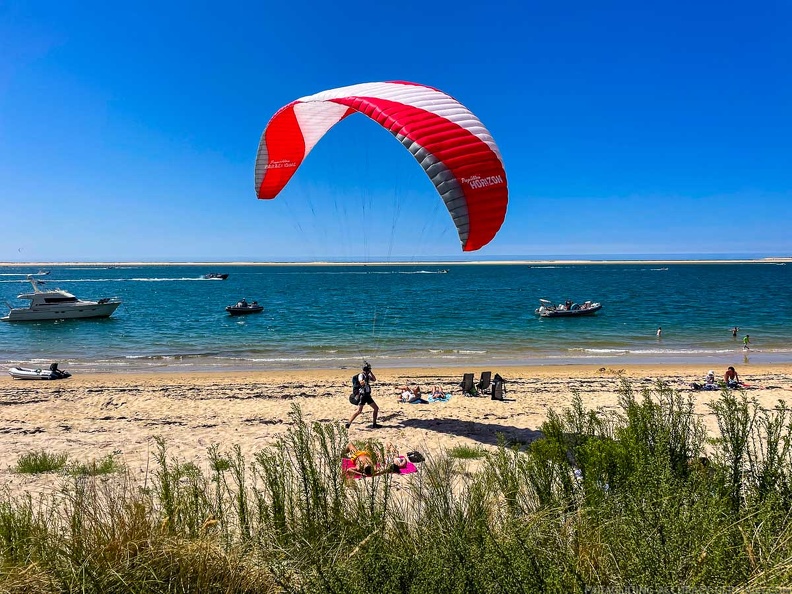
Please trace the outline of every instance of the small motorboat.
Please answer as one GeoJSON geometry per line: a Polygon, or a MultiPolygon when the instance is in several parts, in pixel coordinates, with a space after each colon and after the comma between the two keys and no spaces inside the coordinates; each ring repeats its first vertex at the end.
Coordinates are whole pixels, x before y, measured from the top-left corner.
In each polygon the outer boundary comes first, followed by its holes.
{"type": "Polygon", "coordinates": [[[64,379],[72,376],[69,372],[58,369],[58,363],[52,363],[48,369],[40,369],[17,367],[10,368],[8,372],[14,379],[35,380],[49,380],[64,379]]]}
{"type": "Polygon", "coordinates": [[[228,313],[233,316],[236,315],[242,315],[262,312],[264,308],[256,301],[248,303],[245,298],[233,305],[230,305],[225,308],[228,313]]]}
{"type": "Polygon", "coordinates": [[[225,280],[230,276],[226,273],[209,273],[204,275],[203,274],[203,279],[210,280],[225,280]]]}
{"type": "Polygon", "coordinates": [[[540,299],[540,307],[535,310],[535,314],[541,317],[576,317],[590,315],[594,314],[602,308],[602,303],[587,301],[580,305],[569,300],[562,304],[554,305],[551,301],[544,299],[540,299]]]}

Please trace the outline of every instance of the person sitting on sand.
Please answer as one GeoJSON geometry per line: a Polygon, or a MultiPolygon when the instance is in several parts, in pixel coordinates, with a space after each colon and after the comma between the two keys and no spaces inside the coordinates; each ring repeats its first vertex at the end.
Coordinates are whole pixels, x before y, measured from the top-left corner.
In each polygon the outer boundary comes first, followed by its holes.
{"type": "Polygon", "coordinates": [[[708,390],[714,390],[719,389],[715,379],[715,375],[714,370],[710,370],[707,374],[703,388],[703,389],[708,390]]]}
{"type": "Polygon", "coordinates": [[[432,391],[431,396],[435,399],[441,399],[445,398],[445,392],[440,385],[434,385],[432,391]]]}
{"type": "Polygon", "coordinates": [[[729,388],[736,388],[740,387],[741,383],[738,374],[733,366],[729,366],[727,370],[724,374],[724,380],[726,384],[729,388]]]}

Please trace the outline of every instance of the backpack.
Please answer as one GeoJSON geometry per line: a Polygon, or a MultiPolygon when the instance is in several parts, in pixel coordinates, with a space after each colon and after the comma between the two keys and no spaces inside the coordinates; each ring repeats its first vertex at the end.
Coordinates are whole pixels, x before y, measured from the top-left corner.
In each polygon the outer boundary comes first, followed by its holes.
{"type": "Polygon", "coordinates": [[[362,394],[361,385],[359,379],[359,374],[355,374],[352,378],[352,384],[353,390],[349,398],[349,403],[355,405],[359,405],[362,394]]]}
{"type": "Polygon", "coordinates": [[[424,462],[425,458],[420,452],[416,451],[407,451],[407,457],[410,462],[417,463],[424,462]]]}
{"type": "Polygon", "coordinates": [[[355,374],[352,378],[353,395],[358,396],[361,390],[361,385],[359,379],[359,374],[355,374]]]}

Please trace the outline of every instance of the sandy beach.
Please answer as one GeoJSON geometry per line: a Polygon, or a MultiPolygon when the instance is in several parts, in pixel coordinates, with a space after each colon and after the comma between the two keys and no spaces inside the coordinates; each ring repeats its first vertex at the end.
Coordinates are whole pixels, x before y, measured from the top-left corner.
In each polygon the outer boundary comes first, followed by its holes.
{"type": "MultiPolygon", "coordinates": [[[[19,455],[36,450],[67,453],[72,460],[88,462],[114,453],[134,473],[143,476],[154,448],[153,437],[164,437],[171,456],[205,465],[207,448],[216,443],[225,451],[238,444],[246,456],[274,442],[290,425],[289,412],[293,403],[300,406],[307,421],[345,421],[355,409],[348,401],[352,370],[277,371],[273,372],[180,374],[86,374],[59,381],[18,381],[5,374],[0,378],[0,428],[0,455],[6,462],[0,470],[3,484],[14,490],[40,491],[53,484],[54,477],[29,477],[12,472],[19,455]]],[[[430,453],[459,445],[497,447],[499,433],[512,442],[529,442],[536,437],[549,408],[562,409],[577,389],[587,407],[616,407],[621,376],[632,381],[636,391],[661,380],[688,393],[691,381],[702,382],[707,370],[699,366],[626,366],[617,368],[594,366],[516,367],[492,370],[506,378],[506,401],[463,396],[458,385],[463,373],[472,369],[442,368],[402,369],[375,369],[378,381],[373,394],[380,407],[380,429],[371,429],[371,409],[367,407],[350,429],[352,439],[377,438],[403,449],[416,449],[430,453]],[[426,389],[437,383],[453,394],[449,402],[411,405],[397,402],[396,385],[414,381],[426,389]]],[[[780,399],[792,400],[792,364],[737,367],[743,381],[751,387],[747,392],[764,406],[771,407],[780,399]]],[[[697,410],[712,433],[716,430],[715,420],[706,406],[719,392],[696,391],[697,410]]],[[[718,378],[726,370],[717,368],[718,378]]]]}

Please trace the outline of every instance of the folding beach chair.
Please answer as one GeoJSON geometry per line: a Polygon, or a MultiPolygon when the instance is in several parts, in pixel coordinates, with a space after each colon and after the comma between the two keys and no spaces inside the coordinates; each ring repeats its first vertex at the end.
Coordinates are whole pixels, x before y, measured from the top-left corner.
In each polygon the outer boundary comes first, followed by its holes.
{"type": "Polygon", "coordinates": [[[495,381],[492,386],[492,391],[491,400],[497,400],[504,401],[504,392],[505,390],[503,381],[495,381]]]}
{"type": "Polygon", "coordinates": [[[474,384],[474,373],[463,373],[463,379],[460,385],[464,394],[472,396],[477,396],[478,393],[474,384]]]}
{"type": "Polygon", "coordinates": [[[480,393],[489,393],[491,382],[491,378],[492,374],[491,371],[486,371],[481,373],[480,379],[476,386],[480,393]]]}

